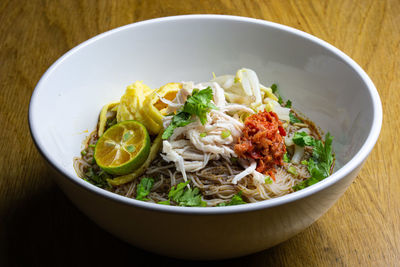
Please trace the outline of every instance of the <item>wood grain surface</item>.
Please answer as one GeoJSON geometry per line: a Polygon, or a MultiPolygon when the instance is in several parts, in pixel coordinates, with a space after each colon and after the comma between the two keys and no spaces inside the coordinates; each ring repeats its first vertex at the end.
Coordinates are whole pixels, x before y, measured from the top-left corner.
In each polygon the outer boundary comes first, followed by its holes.
{"type": "Polygon", "coordinates": [[[376,84],[382,100],[384,115],[382,132],[377,144],[356,180],[340,200],[320,219],[310,227],[295,237],[269,250],[241,258],[206,264],[231,266],[400,266],[400,155],[397,150],[400,141],[396,133],[400,126],[400,0],[335,0],[291,1],[279,0],[269,1],[233,0],[182,1],[160,0],[135,1],[121,0],[112,1],[44,0],[15,1],[1,0],[0,5],[0,209],[0,266],[108,266],[162,265],[196,265],[200,263],[180,261],[159,256],[140,250],[118,240],[98,227],[76,208],[71,203],[58,188],[50,177],[49,170],[34,146],[29,133],[27,115],[30,96],[42,74],[60,56],[78,44],[98,34],[122,25],[153,18],[173,15],[203,13],[227,14],[259,18],[287,25],[314,35],[336,46],[358,62],[376,84]]]}

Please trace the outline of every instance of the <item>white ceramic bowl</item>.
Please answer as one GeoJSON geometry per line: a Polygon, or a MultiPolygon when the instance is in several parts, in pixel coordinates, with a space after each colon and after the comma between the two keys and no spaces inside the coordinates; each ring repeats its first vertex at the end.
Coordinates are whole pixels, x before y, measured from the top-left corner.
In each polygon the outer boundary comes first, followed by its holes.
{"type": "Polygon", "coordinates": [[[195,259],[218,259],[241,256],[269,248],[293,236],[310,225],[329,209],[352,182],[376,142],[381,128],[382,114],[381,102],[375,87],[364,71],[352,60],[339,50],[315,37],[295,29],[266,21],[240,17],[213,15],[191,15],[156,19],[127,25],[99,35],[79,45],[67,53],[51,66],[41,79],[32,95],[29,112],[29,121],[33,140],[44,157],[56,171],[55,179],[66,194],[81,210],[104,229],[137,247],[173,257],[195,259]],[[303,190],[278,198],[253,204],[228,207],[206,208],[173,207],[142,202],[116,195],[98,188],[78,178],[73,168],[73,157],[79,155],[83,140],[95,127],[101,106],[112,100],[118,100],[128,84],[140,79],[154,88],[169,82],[186,80],[201,81],[210,80],[212,71],[218,75],[233,73],[242,66],[255,70],[264,84],[278,83],[283,96],[293,101],[295,109],[303,112],[326,132],[333,134],[336,157],[336,167],[333,175],[321,182],[303,190]]]}

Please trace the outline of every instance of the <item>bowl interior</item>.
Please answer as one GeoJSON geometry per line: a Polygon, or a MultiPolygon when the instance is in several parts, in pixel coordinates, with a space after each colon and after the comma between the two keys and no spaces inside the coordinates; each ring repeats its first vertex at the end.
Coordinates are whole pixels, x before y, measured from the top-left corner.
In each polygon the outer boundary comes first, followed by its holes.
{"type": "Polygon", "coordinates": [[[82,44],[69,52],[52,66],[39,83],[32,98],[30,110],[30,124],[35,141],[44,154],[58,168],[71,177],[77,177],[73,167],[73,157],[79,156],[83,141],[88,134],[95,128],[100,110],[105,103],[118,100],[125,90],[126,86],[137,80],[142,80],[151,87],[158,87],[168,82],[193,80],[197,82],[211,80],[213,71],[216,75],[232,74],[241,67],[251,68],[256,71],[261,82],[266,86],[276,82],[283,98],[292,100],[294,108],[304,114],[318,125],[325,132],[330,132],[334,137],[334,150],[336,154],[336,170],[351,160],[363,145],[371,131],[374,121],[373,95],[364,78],[346,56],[329,45],[311,36],[284,26],[266,22],[241,18],[217,16],[183,16],[143,22],[126,26],[98,36],[82,44]]]}

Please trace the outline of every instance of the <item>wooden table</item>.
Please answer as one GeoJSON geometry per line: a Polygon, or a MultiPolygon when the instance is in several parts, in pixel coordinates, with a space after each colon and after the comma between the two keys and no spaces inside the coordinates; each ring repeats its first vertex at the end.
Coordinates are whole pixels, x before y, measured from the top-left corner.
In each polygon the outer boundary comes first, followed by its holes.
{"type": "Polygon", "coordinates": [[[71,48],[93,36],[116,27],[142,20],[166,16],[199,13],[230,14],[264,19],[280,23],[308,32],[336,46],[358,62],[371,77],[379,91],[383,104],[384,118],[382,132],[377,144],[358,177],[341,199],[319,220],[299,235],[275,247],[257,254],[238,259],[219,262],[220,265],[273,266],[400,266],[400,168],[399,139],[394,130],[400,130],[400,0],[370,0],[292,1],[278,0],[265,1],[237,0],[178,1],[160,0],[137,1],[119,0],[113,1],[39,0],[21,1],[1,0],[0,5],[0,117],[1,121],[0,134],[0,265],[25,266],[73,266],[79,264],[91,266],[108,264],[123,265],[134,265],[144,261],[149,266],[168,263],[179,265],[188,263],[151,254],[123,243],[101,229],[75,208],[49,177],[49,170],[34,146],[29,133],[27,118],[29,99],[36,84],[47,68],[59,57],[71,48]]]}

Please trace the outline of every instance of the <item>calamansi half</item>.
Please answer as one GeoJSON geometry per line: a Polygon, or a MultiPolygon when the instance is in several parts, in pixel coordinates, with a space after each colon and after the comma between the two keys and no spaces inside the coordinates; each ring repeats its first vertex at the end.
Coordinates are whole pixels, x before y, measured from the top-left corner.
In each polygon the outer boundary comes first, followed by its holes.
{"type": "Polygon", "coordinates": [[[124,175],[132,172],[138,168],[144,163],[148,156],[150,151],[150,140],[149,135],[144,125],[139,122],[132,120],[126,120],[128,121],[123,121],[111,127],[101,136],[96,145],[94,155],[97,164],[107,173],[118,175],[124,175]]]}

